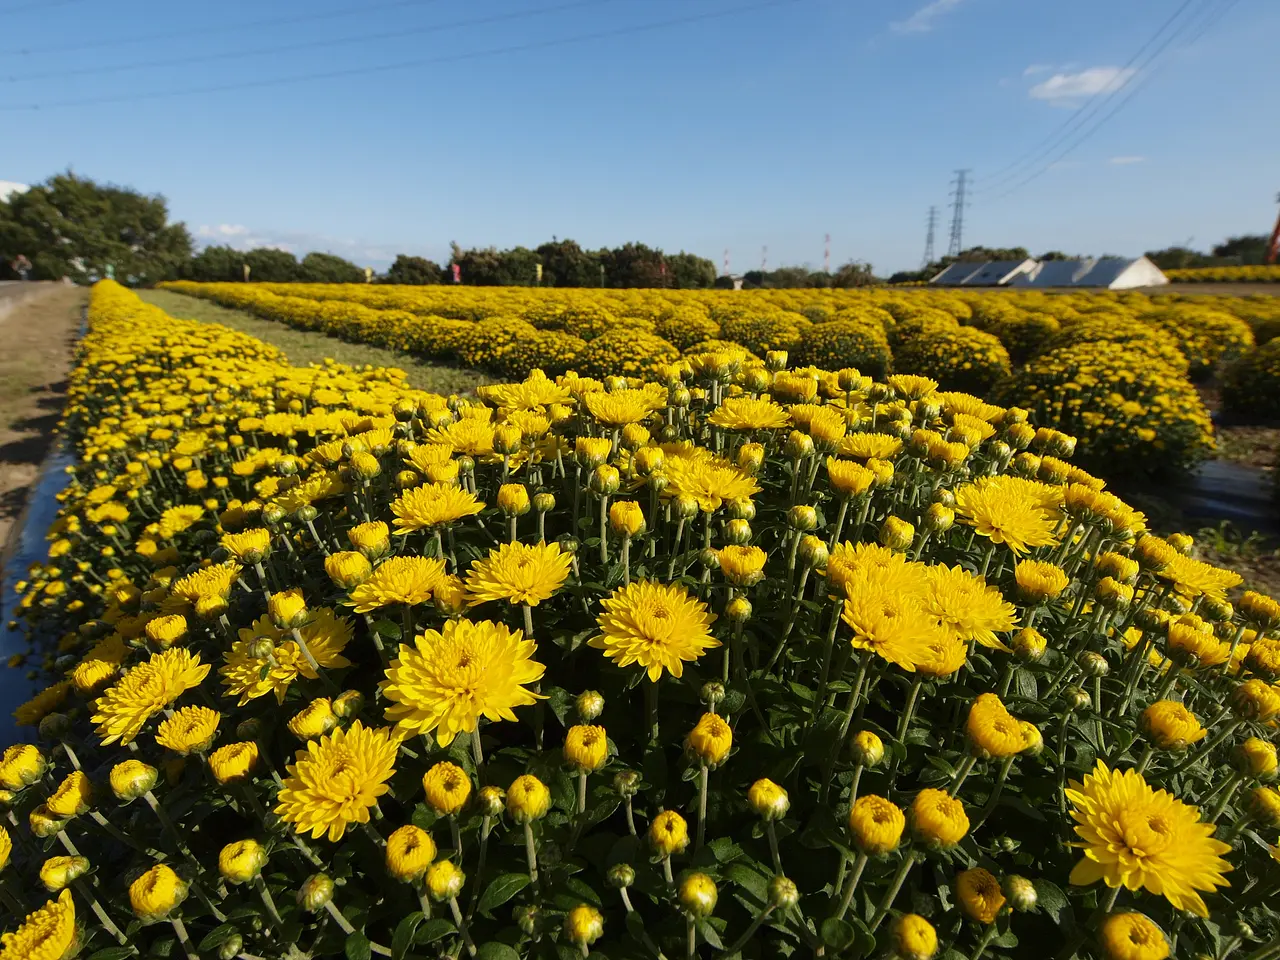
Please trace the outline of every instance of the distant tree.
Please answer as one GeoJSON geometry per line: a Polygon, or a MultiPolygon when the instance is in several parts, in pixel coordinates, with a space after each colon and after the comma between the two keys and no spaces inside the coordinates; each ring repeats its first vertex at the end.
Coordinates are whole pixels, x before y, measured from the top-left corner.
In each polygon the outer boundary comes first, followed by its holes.
{"type": "Polygon", "coordinates": [[[605,280],[607,286],[617,288],[648,288],[669,286],[665,258],[660,250],[650,248],[640,243],[627,243],[620,247],[602,252],[606,275],[605,280]]]}
{"type": "Polygon", "coordinates": [[[300,266],[293,254],[287,251],[271,248],[258,248],[243,253],[242,262],[250,267],[250,282],[297,282],[300,278],[300,266]]]}
{"type": "Polygon", "coordinates": [[[142,285],[177,276],[182,265],[191,257],[191,237],[183,223],[168,223],[167,203],[161,195],[147,196],[129,188],[95,182],[69,172],[56,175],[22,193],[14,193],[0,205],[0,267],[22,254],[32,262],[32,279],[69,279],[85,284],[105,275],[109,265],[120,282],[142,285]]]}
{"type": "Polygon", "coordinates": [[[1211,261],[1205,254],[1185,247],[1175,246],[1156,251],[1149,251],[1144,255],[1162,270],[1173,269],[1184,269],[1209,265],[1211,261]]]}
{"type": "Polygon", "coordinates": [[[444,278],[442,268],[430,260],[421,257],[399,254],[389,269],[379,282],[391,284],[420,285],[442,284],[444,278]]]}
{"type": "Polygon", "coordinates": [[[957,255],[944,256],[926,266],[921,272],[924,278],[930,278],[938,274],[955,262],[1019,261],[1027,259],[1030,255],[1025,247],[1001,248],[989,248],[982,246],[975,246],[962,251],[957,255]]]}
{"type": "Polygon", "coordinates": [[[299,278],[304,282],[315,283],[358,283],[367,280],[364,269],[341,257],[327,253],[312,252],[305,255],[300,264],[299,278]]]}
{"type": "Polygon", "coordinates": [[[666,257],[668,286],[680,289],[705,289],[713,286],[716,279],[716,265],[710,260],[683,251],[666,257]]]}
{"type": "Polygon", "coordinates": [[[1213,247],[1212,252],[1215,257],[1224,258],[1229,258],[1241,264],[1252,265],[1263,263],[1267,252],[1269,237],[1265,235],[1246,235],[1233,237],[1213,247]]]}
{"type": "Polygon", "coordinates": [[[870,286],[877,282],[869,263],[852,261],[839,267],[832,276],[831,286],[837,288],[848,288],[870,286]]]}
{"type": "Polygon", "coordinates": [[[1040,255],[1036,258],[1040,261],[1057,261],[1068,260],[1089,259],[1089,257],[1080,255],[1068,254],[1061,251],[1050,251],[1040,255]]]}
{"type": "Polygon", "coordinates": [[[228,246],[209,246],[193,257],[183,266],[180,272],[182,278],[202,282],[230,282],[243,280],[244,253],[228,246]]]}
{"type": "Polygon", "coordinates": [[[570,239],[560,240],[554,239],[541,245],[535,250],[544,268],[542,286],[569,287],[594,287],[600,284],[600,258],[598,254],[584,251],[577,242],[570,239]]]}

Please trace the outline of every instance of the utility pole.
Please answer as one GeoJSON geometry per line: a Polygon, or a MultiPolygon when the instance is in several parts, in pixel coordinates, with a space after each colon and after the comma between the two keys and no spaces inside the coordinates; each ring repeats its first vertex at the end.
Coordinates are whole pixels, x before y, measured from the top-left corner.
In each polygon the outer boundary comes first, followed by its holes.
{"type": "Polygon", "coordinates": [[[824,272],[828,274],[830,273],[830,249],[831,237],[829,233],[825,235],[824,242],[824,272]]]}
{"type": "Polygon", "coordinates": [[[762,246],[761,269],[761,273],[767,272],[767,260],[768,250],[767,246],[762,246]]]}
{"type": "Polygon", "coordinates": [[[948,256],[958,256],[963,248],[963,225],[964,211],[966,204],[966,189],[968,177],[972,170],[968,169],[960,169],[956,171],[956,178],[953,182],[952,198],[952,219],[948,252],[948,256]]]}
{"type": "Polygon", "coordinates": [[[730,252],[729,248],[724,249],[723,272],[725,276],[729,276],[730,264],[730,252]]]}
{"type": "Polygon", "coordinates": [[[926,267],[935,260],[935,230],[937,219],[937,210],[936,206],[930,206],[927,221],[927,232],[925,248],[922,263],[922,269],[926,267]]]}
{"type": "MultiPolygon", "coordinates": [[[[1275,264],[1280,256],[1280,213],[1278,213],[1276,223],[1269,241],[1265,262],[1268,264],[1275,264]]],[[[1277,194],[1276,201],[1280,204],[1280,194],[1277,194]]]]}

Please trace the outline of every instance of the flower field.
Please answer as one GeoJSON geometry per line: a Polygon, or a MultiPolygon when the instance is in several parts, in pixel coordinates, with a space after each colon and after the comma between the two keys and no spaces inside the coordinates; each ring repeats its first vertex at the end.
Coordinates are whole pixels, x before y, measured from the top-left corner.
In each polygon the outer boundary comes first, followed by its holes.
{"type": "Polygon", "coordinates": [[[587,376],[647,376],[678,358],[718,349],[736,349],[749,361],[759,361],[770,350],[788,350],[792,364],[827,369],[854,367],[874,378],[894,372],[928,376],[943,387],[1029,408],[1035,421],[1078,437],[1078,463],[1112,477],[1166,475],[1192,465],[1213,450],[1211,423],[1194,385],[1280,331],[1280,306],[1271,298],[1148,297],[1142,294],[941,291],[912,289],[735,292],[383,286],[330,284],[201,284],[178,282],[164,286],[292,325],[490,371],[517,380],[540,368],[552,376],[572,370],[587,376]]]}
{"type": "Polygon", "coordinates": [[[1250,282],[1280,282],[1280,265],[1248,265],[1221,267],[1204,267],[1181,269],[1173,269],[1165,271],[1166,275],[1171,282],[1229,282],[1233,283],[1250,282]]]}
{"type": "MultiPolygon", "coordinates": [[[[904,327],[965,349],[966,334],[999,329],[1032,354],[1020,382],[1049,385],[1117,375],[1107,362],[1130,352],[1147,368],[1190,369],[1195,323],[1171,318],[1109,323],[1122,341],[1093,339],[1104,319],[1000,317],[982,297],[963,326],[938,307],[863,304],[803,322],[689,311],[636,323],[630,342],[671,345],[621,361],[611,334],[578,336],[603,320],[583,301],[560,327],[528,327],[597,345],[600,367],[480,387],[474,400],[411,390],[396,369],[285,365],[273,347],[218,326],[175,320],[109,280],[95,286],[63,431],[79,458],[42,562],[19,587],[21,627],[51,685],[16,712],[30,737],[0,757],[1,960],[186,958],[510,958],[1041,957],[1159,960],[1169,956],[1280,957],[1280,811],[1275,740],[1280,707],[1280,602],[1240,588],[1240,576],[1190,557],[1191,538],[1152,536],[1143,516],[1071,460],[1077,438],[927,376],[836,366],[846,343],[876,340],[870,358],[902,356],[904,327]]],[[[444,336],[482,361],[488,340],[517,323],[498,314],[436,320],[404,310],[403,336],[444,336]]],[[[338,306],[356,334],[395,310],[338,306]]],[[[921,363],[972,376],[947,356],[909,346],[921,363]]]]}

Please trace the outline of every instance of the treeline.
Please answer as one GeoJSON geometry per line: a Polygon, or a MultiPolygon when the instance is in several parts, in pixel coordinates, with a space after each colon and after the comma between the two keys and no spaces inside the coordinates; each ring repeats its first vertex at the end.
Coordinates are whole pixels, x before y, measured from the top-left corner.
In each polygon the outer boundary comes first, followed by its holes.
{"type": "Polygon", "coordinates": [[[441,265],[420,256],[400,254],[385,272],[378,273],[331,253],[310,252],[300,259],[290,252],[271,247],[241,251],[228,246],[209,246],[197,252],[185,223],[170,223],[165,197],[93,181],[67,171],[0,202],[0,279],[70,280],[85,284],[110,275],[125,284],[143,286],[166,280],[343,283],[371,282],[424,285],[457,282],[467,285],[700,289],[740,285],[745,288],[850,287],[875,283],[869,263],[848,263],[831,274],[800,267],[783,267],[770,272],[751,271],[738,278],[718,276],[714,261],[686,252],[670,253],[635,242],[611,249],[587,250],[571,239],[554,239],[537,247],[464,249],[453,243],[449,262],[441,265]]]}

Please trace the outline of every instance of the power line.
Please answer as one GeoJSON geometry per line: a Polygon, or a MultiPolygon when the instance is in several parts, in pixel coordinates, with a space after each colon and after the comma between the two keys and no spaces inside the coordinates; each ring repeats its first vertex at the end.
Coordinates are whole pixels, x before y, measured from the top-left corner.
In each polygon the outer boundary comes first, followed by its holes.
{"type": "Polygon", "coordinates": [[[1034,161],[1037,154],[1051,149],[1066,135],[1122,90],[1141,68],[1134,69],[1132,73],[1128,73],[1141,56],[1196,0],[1185,0],[1174,12],[1147,40],[1120,69],[1120,75],[1126,77],[1121,83],[1090,97],[1041,142],[1010,163],[990,174],[978,179],[978,183],[1010,179],[1012,174],[1028,160],[1034,161]]]}
{"type": "Polygon", "coordinates": [[[170,66],[178,66],[311,49],[315,49],[429,34],[467,27],[497,23],[538,16],[550,13],[613,2],[615,0],[572,0],[557,5],[516,11],[425,26],[330,39],[307,41],[212,54],[65,70],[59,70],[7,77],[6,82],[20,82],[65,77],[103,74],[170,66]]]}
{"type": "Polygon", "coordinates": [[[967,204],[966,195],[967,178],[971,171],[967,169],[960,169],[956,171],[956,178],[953,182],[954,187],[952,193],[953,200],[952,207],[953,213],[950,232],[948,256],[958,256],[963,249],[963,228],[964,210],[967,204]]]}
{"type": "Polygon", "coordinates": [[[112,95],[48,102],[41,104],[0,104],[0,112],[33,111],[105,104],[138,102],[201,94],[225,92],[389,72],[425,66],[464,61],[550,48],[641,33],[798,4],[806,0],[766,0],[762,2],[727,8],[720,10],[631,26],[444,56],[421,58],[369,66],[317,72],[233,83],[131,94],[112,95]]]}
{"type": "MultiPolygon", "coordinates": [[[[135,34],[119,39],[107,39],[37,47],[26,47],[4,51],[1,56],[22,56],[38,53],[68,52],[131,45],[148,42],[181,38],[195,34],[202,37],[218,33],[232,33],[260,27],[288,25],[367,14],[371,12],[417,6],[426,6],[441,2],[441,0],[395,0],[388,2],[341,8],[333,11],[293,16],[266,18],[226,24],[203,24],[197,29],[188,28],[145,34],[135,34]]],[[[81,0],[62,0],[63,3],[73,3],[81,0]]]]}
{"type": "MultiPolygon", "coordinates": [[[[1110,111],[1101,117],[1090,127],[1086,129],[1056,157],[1042,168],[1028,175],[1008,189],[990,198],[988,202],[995,202],[1011,195],[1046,173],[1072,153],[1126,106],[1129,102],[1149,84],[1155,73],[1149,73],[1139,82],[1130,87],[1126,96],[1110,111]]],[[[1199,24],[1198,39],[1214,28],[1240,0],[1228,0],[1225,4],[1213,11],[1199,24]]]]}

